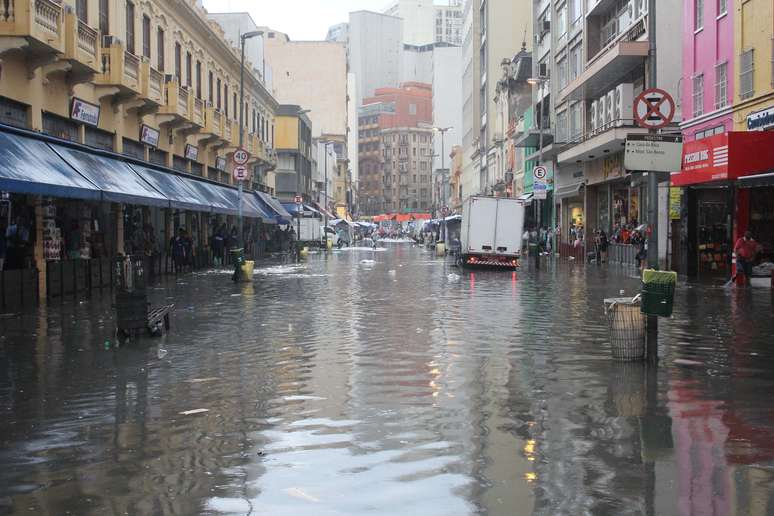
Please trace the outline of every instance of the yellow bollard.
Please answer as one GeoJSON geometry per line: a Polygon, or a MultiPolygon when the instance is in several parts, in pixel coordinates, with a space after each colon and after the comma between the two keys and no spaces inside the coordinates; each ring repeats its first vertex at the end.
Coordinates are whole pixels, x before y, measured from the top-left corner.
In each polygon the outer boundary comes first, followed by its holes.
{"type": "Polygon", "coordinates": [[[327,250],[332,250],[333,246],[333,242],[332,239],[328,238],[327,240],[326,238],[326,246],[327,250]]]}
{"type": "Polygon", "coordinates": [[[249,282],[253,280],[254,266],[256,262],[249,260],[244,262],[241,266],[241,276],[240,280],[244,282],[249,282]]]}
{"type": "Polygon", "coordinates": [[[445,255],[446,250],[445,247],[445,243],[440,242],[436,244],[436,254],[439,255],[445,255]]]}
{"type": "Polygon", "coordinates": [[[300,257],[304,258],[308,257],[309,253],[309,251],[308,247],[304,247],[299,251],[300,257]]]}

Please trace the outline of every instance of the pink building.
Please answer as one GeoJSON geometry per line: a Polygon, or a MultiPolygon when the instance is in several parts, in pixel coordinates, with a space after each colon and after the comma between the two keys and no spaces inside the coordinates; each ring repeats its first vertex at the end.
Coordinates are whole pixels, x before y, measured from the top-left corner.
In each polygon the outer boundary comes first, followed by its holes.
{"type": "Polygon", "coordinates": [[[681,89],[683,122],[681,125],[686,142],[733,130],[732,109],[734,86],[734,47],[733,2],[729,0],[688,0],[682,3],[684,7],[683,66],[683,76],[681,89]]]}

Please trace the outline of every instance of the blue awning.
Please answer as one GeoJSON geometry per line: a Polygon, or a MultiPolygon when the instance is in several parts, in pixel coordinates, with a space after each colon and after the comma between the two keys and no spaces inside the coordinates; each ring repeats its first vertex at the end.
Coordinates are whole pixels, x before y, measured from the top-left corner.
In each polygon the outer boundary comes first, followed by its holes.
{"type": "Polygon", "coordinates": [[[274,217],[277,223],[282,224],[290,224],[292,220],[292,216],[287,211],[278,200],[267,194],[262,192],[255,192],[262,204],[274,217]]]}
{"type": "Polygon", "coordinates": [[[169,207],[169,199],[156,190],[125,163],[111,158],[74,149],[55,144],[49,144],[52,149],[71,166],[101,190],[103,200],[113,202],[152,206],[169,207]]]}
{"type": "Polygon", "coordinates": [[[282,202],[281,204],[291,216],[296,216],[300,210],[303,216],[308,213],[312,216],[320,215],[319,211],[313,207],[307,204],[302,204],[299,211],[299,205],[295,203],[288,203],[282,202]]]}
{"type": "MultiPolygon", "coordinates": [[[[264,210],[259,207],[254,199],[254,197],[250,191],[243,191],[242,202],[243,217],[261,218],[267,216],[264,210]]],[[[218,194],[229,200],[234,209],[234,213],[238,215],[239,207],[239,197],[238,190],[224,186],[214,185],[210,185],[218,191],[218,194]]]]}
{"type": "Polygon", "coordinates": [[[0,191],[58,197],[98,200],[103,196],[96,186],[77,172],[59,157],[45,142],[9,133],[0,132],[0,191]]]}
{"type": "Polygon", "coordinates": [[[244,191],[244,201],[246,206],[249,206],[250,211],[257,213],[256,217],[259,217],[266,224],[276,224],[277,222],[272,212],[267,208],[263,206],[260,200],[254,192],[250,191],[244,191]]]}
{"type": "Polygon", "coordinates": [[[228,215],[236,215],[238,210],[236,204],[231,202],[227,195],[222,194],[215,185],[207,182],[184,178],[187,183],[196,193],[199,198],[205,199],[213,212],[228,215]]]}
{"type": "Polygon", "coordinates": [[[157,190],[163,194],[169,199],[172,208],[188,210],[210,212],[211,208],[209,201],[199,195],[194,187],[189,184],[192,180],[175,174],[134,164],[128,165],[133,169],[146,181],[157,190]]]}

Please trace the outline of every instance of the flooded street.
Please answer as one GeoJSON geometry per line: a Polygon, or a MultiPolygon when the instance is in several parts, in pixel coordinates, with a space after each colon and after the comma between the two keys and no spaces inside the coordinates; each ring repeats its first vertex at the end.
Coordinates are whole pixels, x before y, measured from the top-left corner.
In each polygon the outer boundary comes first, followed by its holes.
{"type": "Polygon", "coordinates": [[[561,262],[538,271],[466,273],[410,244],[390,244],[381,250],[352,250],[312,255],[302,264],[259,264],[253,284],[233,285],[227,271],[185,275],[153,289],[154,303],[176,303],[170,334],[116,349],[110,291],[76,303],[50,304],[24,316],[2,315],[0,331],[0,514],[67,514],[464,515],[468,514],[609,515],[774,515],[774,336],[773,298],[769,289],[740,290],[680,283],[673,320],[661,320],[661,360],[658,369],[611,361],[601,299],[635,292],[640,283],[631,271],[561,262]]]}

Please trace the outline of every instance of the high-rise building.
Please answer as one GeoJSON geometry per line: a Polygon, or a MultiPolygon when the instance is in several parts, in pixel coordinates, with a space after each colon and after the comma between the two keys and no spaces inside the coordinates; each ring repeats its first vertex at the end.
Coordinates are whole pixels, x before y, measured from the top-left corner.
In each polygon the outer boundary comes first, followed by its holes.
{"type": "Polygon", "coordinates": [[[477,2],[473,0],[466,0],[463,9],[463,33],[461,85],[462,89],[462,126],[461,130],[462,138],[462,173],[461,184],[464,198],[480,191],[479,176],[480,164],[479,138],[481,119],[480,97],[476,85],[476,80],[480,75],[479,43],[480,39],[480,13],[477,2]]]}
{"type": "Polygon", "coordinates": [[[407,83],[398,88],[379,88],[373,97],[366,98],[359,112],[359,146],[360,176],[359,201],[360,213],[370,215],[386,212],[409,211],[429,211],[432,203],[432,146],[433,142],[432,119],[432,88],[430,84],[407,83]]]}
{"type": "Polygon", "coordinates": [[[422,46],[433,43],[447,43],[460,45],[462,41],[462,0],[448,0],[436,4],[433,0],[396,0],[384,11],[386,14],[403,19],[403,43],[412,46],[422,46]]]}
{"type": "Polygon", "coordinates": [[[388,87],[397,87],[400,83],[400,72],[401,54],[403,49],[402,20],[396,17],[369,11],[358,11],[350,13],[348,46],[350,71],[356,76],[357,105],[361,106],[364,98],[372,96],[377,88],[388,87]]]}
{"type": "Polygon", "coordinates": [[[436,43],[447,43],[455,45],[462,45],[463,39],[463,15],[462,0],[449,0],[448,5],[434,5],[435,14],[434,29],[436,43]]]}

